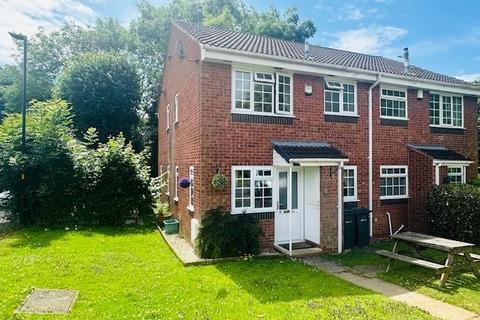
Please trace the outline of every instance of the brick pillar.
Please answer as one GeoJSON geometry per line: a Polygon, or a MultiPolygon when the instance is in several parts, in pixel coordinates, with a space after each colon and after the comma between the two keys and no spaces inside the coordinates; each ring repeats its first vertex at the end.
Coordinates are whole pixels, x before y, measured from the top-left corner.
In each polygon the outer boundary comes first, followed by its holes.
{"type": "Polygon", "coordinates": [[[320,200],[320,228],[321,246],[324,251],[335,252],[337,249],[338,240],[337,229],[337,207],[338,203],[337,182],[337,173],[338,167],[320,167],[320,193],[321,191],[320,200]]]}

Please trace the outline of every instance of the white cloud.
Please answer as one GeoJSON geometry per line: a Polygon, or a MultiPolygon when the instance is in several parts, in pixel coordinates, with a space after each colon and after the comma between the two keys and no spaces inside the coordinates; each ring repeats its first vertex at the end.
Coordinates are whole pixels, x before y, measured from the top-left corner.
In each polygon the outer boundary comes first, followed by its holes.
{"type": "Polygon", "coordinates": [[[407,35],[408,31],[401,28],[389,26],[371,26],[373,27],[356,29],[340,32],[335,35],[336,39],[330,44],[332,47],[352,51],[370,54],[380,54],[392,51],[391,45],[395,42],[401,39],[407,35]]]}
{"type": "MultiPolygon", "coordinates": [[[[0,20],[0,64],[12,61],[12,56],[15,46],[13,41],[7,33],[12,31],[24,34],[30,36],[42,28],[47,31],[56,30],[60,28],[66,23],[75,23],[81,25],[92,23],[98,16],[96,12],[89,6],[77,0],[0,0],[0,11],[2,16],[0,20]]],[[[102,0],[92,0],[96,2],[102,0]]]]}
{"type": "Polygon", "coordinates": [[[354,8],[346,12],[345,19],[348,20],[360,20],[364,18],[365,18],[365,16],[361,11],[359,8],[354,8]]]}
{"type": "Polygon", "coordinates": [[[471,82],[475,80],[479,80],[480,78],[480,73],[471,73],[467,74],[461,74],[454,76],[457,78],[462,80],[471,82]]]}

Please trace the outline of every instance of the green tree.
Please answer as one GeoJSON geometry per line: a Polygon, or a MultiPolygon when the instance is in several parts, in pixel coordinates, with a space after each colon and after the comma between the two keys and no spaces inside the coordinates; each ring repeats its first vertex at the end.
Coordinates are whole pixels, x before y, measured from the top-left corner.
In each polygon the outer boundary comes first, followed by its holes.
{"type": "Polygon", "coordinates": [[[129,141],[133,141],[135,129],[138,123],[137,109],[140,101],[140,81],[135,66],[126,56],[109,53],[89,53],[78,57],[67,66],[59,78],[56,90],[58,97],[67,101],[71,104],[74,117],[74,123],[79,135],[83,136],[90,127],[96,128],[101,142],[106,142],[109,136],[116,136],[122,132],[129,141]]]}

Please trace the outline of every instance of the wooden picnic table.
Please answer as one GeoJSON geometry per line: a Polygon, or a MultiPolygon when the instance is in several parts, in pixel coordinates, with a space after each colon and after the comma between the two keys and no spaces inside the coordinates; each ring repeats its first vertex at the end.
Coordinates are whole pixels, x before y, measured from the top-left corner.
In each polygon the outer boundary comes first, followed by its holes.
{"type": "Polygon", "coordinates": [[[387,268],[387,273],[391,268],[395,259],[433,270],[441,274],[441,286],[445,285],[451,272],[455,270],[471,270],[479,280],[480,278],[480,255],[471,254],[474,244],[453,240],[412,232],[403,232],[391,236],[394,241],[394,246],[391,252],[386,250],[381,250],[375,251],[379,254],[391,258],[387,268]],[[428,248],[448,253],[444,265],[426,260],[421,257],[420,250],[428,248]],[[400,242],[407,244],[412,250],[414,257],[409,256],[402,254],[398,254],[398,247],[400,242]],[[464,257],[464,263],[458,266],[453,266],[454,258],[458,256],[464,257]]]}

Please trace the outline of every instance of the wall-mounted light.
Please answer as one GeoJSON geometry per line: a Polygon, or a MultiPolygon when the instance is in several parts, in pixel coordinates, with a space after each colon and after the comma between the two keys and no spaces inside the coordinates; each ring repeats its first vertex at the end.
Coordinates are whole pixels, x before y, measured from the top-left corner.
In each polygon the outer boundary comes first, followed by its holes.
{"type": "Polygon", "coordinates": [[[310,96],[312,95],[313,89],[311,85],[309,85],[305,84],[305,91],[304,89],[305,95],[310,96]]]}
{"type": "Polygon", "coordinates": [[[422,89],[418,89],[417,92],[417,98],[418,100],[422,100],[424,96],[424,93],[422,89]]]}

